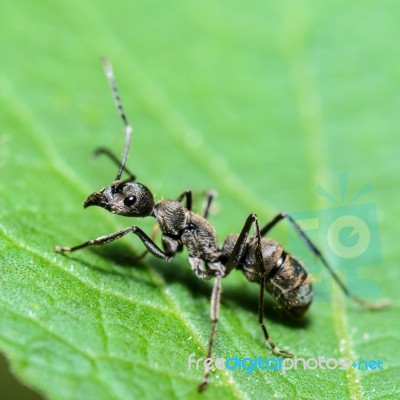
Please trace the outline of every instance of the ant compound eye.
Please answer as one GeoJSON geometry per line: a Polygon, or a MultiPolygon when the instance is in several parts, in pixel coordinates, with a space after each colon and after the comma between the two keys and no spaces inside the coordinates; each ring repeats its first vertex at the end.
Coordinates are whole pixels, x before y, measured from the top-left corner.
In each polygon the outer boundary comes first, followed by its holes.
{"type": "Polygon", "coordinates": [[[129,196],[124,199],[124,204],[129,207],[133,206],[136,202],[137,201],[137,197],[135,196],[129,196]]]}
{"type": "Polygon", "coordinates": [[[128,182],[123,185],[117,186],[117,191],[113,197],[111,194],[110,204],[109,208],[112,213],[132,217],[143,217],[151,215],[154,205],[154,200],[150,191],[142,184],[135,182],[128,182]]]}
{"type": "Polygon", "coordinates": [[[197,228],[197,226],[191,222],[187,225],[186,229],[188,229],[190,231],[195,231],[197,228]]]}

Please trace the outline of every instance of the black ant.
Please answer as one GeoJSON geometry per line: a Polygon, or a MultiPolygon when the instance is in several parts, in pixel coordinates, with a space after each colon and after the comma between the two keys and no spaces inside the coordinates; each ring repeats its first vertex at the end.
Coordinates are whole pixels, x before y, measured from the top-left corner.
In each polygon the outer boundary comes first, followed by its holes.
{"type": "MultiPolygon", "coordinates": [[[[264,323],[264,290],[267,290],[284,310],[293,317],[300,318],[305,314],[313,299],[312,285],[307,272],[303,265],[283,249],[279,243],[263,237],[280,221],[286,218],[308,247],[320,260],[346,295],[364,307],[377,310],[389,304],[386,300],[376,304],[370,303],[353,295],[336,274],[324,257],[295,221],[285,213],[281,213],[260,229],[256,214],[249,215],[240,233],[228,235],[221,248],[218,245],[215,230],[207,220],[210,208],[215,195],[213,191],[208,192],[206,206],[202,216],[192,212],[192,194],[190,190],[184,192],[175,200],[162,200],[156,204],[150,190],[143,184],[136,182],[136,178],[125,166],[127,160],[132,130],[122,106],[111,66],[107,60],[103,60],[105,71],[112,89],[117,108],[124,124],[125,136],[125,145],[121,163],[109,150],[102,148],[97,150],[95,154],[103,154],[119,165],[117,176],[110,185],[90,195],[84,203],[84,207],[99,206],[114,214],[130,217],[155,217],[162,233],[162,250],[143,230],[136,226],[132,226],[117,232],[96,238],[73,247],[54,246],[55,252],[72,252],[89,246],[106,244],[116,240],[130,233],[137,235],[151,254],[166,261],[170,260],[186,246],[188,253],[189,263],[196,276],[204,280],[215,278],[211,298],[211,318],[212,324],[207,353],[207,358],[211,357],[218,319],[222,288],[220,281],[234,269],[241,270],[249,281],[259,283],[258,319],[266,341],[276,355],[292,356],[290,351],[279,349],[270,338],[264,323]],[[122,172],[126,172],[129,178],[121,180],[122,172]],[[253,226],[254,234],[249,235],[253,226]]],[[[205,369],[203,379],[197,390],[204,391],[209,381],[210,370],[205,369]]]]}

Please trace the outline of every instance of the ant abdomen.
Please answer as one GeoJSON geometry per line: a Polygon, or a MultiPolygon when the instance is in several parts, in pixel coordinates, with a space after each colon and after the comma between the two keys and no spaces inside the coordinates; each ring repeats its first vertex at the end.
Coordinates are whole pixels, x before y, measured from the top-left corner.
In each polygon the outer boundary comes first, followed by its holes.
{"type": "MultiPolygon", "coordinates": [[[[284,251],[278,243],[268,238],[261,238],[262,258],[264,262],[263,269],[260,271],[257,261],[256,252],[256,237],[251,237],[248,242],[238,264],[237,269],[242,270],[246,278],[252,282],[260,283],[262,274],[265,278],[265,288],[285,311],[295,318],[301,318],[307,310],[312,301],[313,295],[311,280],[304,266],[296,259],[284,251]]],[[[228,236],[223,245],[222,249],[222,253],[227,255],[232,254],[233,248],[238,239],[238,234],[233,234],[228,236]]]]}
{"type": "Polygon", "coordinates": [[[277,262],[267,275],[265,284],[266,289],[284,310],[294,318],[301,318],[305,313],[311,304],[313,297],[312,283],[307,271],[301,263],[294,257],[282,250],[281,254],[277,262]]]}

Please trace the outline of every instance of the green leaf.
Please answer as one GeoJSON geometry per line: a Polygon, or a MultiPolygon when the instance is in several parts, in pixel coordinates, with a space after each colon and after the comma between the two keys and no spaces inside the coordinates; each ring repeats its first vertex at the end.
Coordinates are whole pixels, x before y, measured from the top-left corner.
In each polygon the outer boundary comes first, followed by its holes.
{"type": "MultiPolygon", "coordinates": [[[[395,83],[399,78],[399,10],[395,2],[345,1],[207,2],[49,2],[34,3],[23,0],[3,4],[0,28],[1,49],[0,98],[3,119],[0,128],[0,346],[18,379],[52,399],[134,399],[217,398],[254,399],[275,397],[289,399],[394,399],[400,397],[398,353],[400,324],[397,296],[399,279],[396,211],[398,207],[399,91],[395,83]],[[382,360],[383,371],[329,370],[256,371],[247,376],[243,371],[213,373],[208,390],[201,395],[195,393],[203,372],[188,369],[189,354],[204,358],[210,330],[209,307],[211,283],[199,281],[190,270],[184,253],[168,264],[148,256],[140,264],[133,259],[144,247],[134,236],[103,247],[63,256],[52,252],[53,245],[73,245],[136,223],[150,233],[153,221],[113,217],[100,209],[82,210],[82,200],[115,178],[116,169],[106,158],[91,162],[90,154],[97,146],[107,146],[119,154],[123,146],[123,133],[99,59],[106,54],[113,64],[124,105],[135,131],[128,165],[158,198],[176,198],[184,189],[192,188],[198,195],[196,205],[201,206],[201,192],[212,187],[220,193],[210,220],[217,230],[220,243],[230,233],[239,231],[249,213],[256,212],[264,223],[280,211],[311,211],[333,207],[315,191],[318,185],[339,198],[338,173],[348,173],[348,193],[354,194],[369,183],[374,189],[356,204],[372,203],[378,214],[380,262],[357,269],[358,278],[372,281],[379,290],[366,295],[374,301],[386,296],[396,301],[390,308],[377,312],[365,311],[334,289],[329,301],[315,301],[304,324],[293,323],[268,297],[265,309],[267,329],[279,347],[289,347],[299,357],[382,360]]],[[[257,314],[257,285],[248,283],[238,271],[224,280],[224,291],[214,353],[215,357],[268,357],[272,354],[263,341],[257,314]]],[[[271,233],[290,250],[294,246],[283,226],[271,233]]],[[[323,232],[319,232],[315,240],[328,255],[323,232]]],[[[320,277],[317,259],[311,258],[309,267],[320,277]]],[[[299,259],[307,259],[307,250],[300,246],[299,259]]],[[[320,285],[314,285],[318,299],[320,285]]]]}

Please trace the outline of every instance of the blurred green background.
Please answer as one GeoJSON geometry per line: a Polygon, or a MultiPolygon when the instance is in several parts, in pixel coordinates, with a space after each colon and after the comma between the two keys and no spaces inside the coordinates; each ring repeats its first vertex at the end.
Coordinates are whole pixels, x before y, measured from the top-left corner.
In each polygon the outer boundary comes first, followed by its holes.
{"type": "MultiPolygon", "coordinates": [[[[140,241],[131,237],[101,249],[83,251],[68,258],[52,253],[53,244],[70,245],[137,223],[149,233],[152,221],[135,221],[109,215],[102,209],[82,210],[81,203],[89,194],[110,182],[117,172],[106,158],[91,162],[90,152],[101,144],[121,153],[124,136],[99,59],[106,54],[113,64],[124,105],[135,130],[128,165],[158,198],[174,198],[188,187],[198,194],[198,205],[204,189],[214,188],[220,193],[210,219],[222,241],[227,234],[240,230],[248,214],[255,211],[264,222],[281,210],[292,212],[330,207],[331,203],[316,193],[318,184],[339,197],[338,173],[347,172],[349,193],[354,194],[368,183],[374,187],[364,200],[377,207],[382,262],[359,270],[360,276],[378,283],[383,296],[394,300],[394,306],[377,314],[362,310],[335,290],[331,301],[313,304],[305,324],[294,324],[267,299],[266,307],[267,326],[276,343],[303,357],[344,357],[383,360],[384,371],[293,371],[289,374],[255,372],[249,376],[239,372],[214,374],[209,389],[200,398],[208,398],[393,399],[400,397],[398,361],[392,357],[399,347],[398,292],[399,277],[398,214],[400,95],[399,3],[395,1],[256,1],[250,2],[180,1],[36,1],[2,2],[0,20],[0,177],[0,347],[18,380],[51,399],[158,399],[193,398],[202,373],[187,369],[187,358],[192,352],[204,357],[210,327],[209,310],[210,284],[199,282],[190,272],[184,254],[168,265],[151,257],[133,268],[133,255],[143,250],[140,241]]],[[[268,355],[257,322],[257,287],[246,282],[238,272],[226,279],[214,355],[222,357],[268,355]]],[[[0,388],[8,399],[31,397],[19,393],[3,362],[0,388]]],[[[271,234],[289,247],[284,224],[271,234]]]]}

